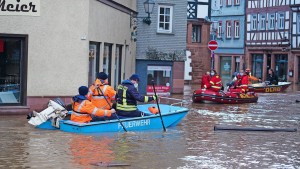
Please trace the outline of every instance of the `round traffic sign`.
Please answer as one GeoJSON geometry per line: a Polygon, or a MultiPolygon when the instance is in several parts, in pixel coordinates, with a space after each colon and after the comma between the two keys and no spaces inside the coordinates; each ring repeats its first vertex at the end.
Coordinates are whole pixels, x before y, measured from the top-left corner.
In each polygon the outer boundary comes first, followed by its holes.
{"type": "Polygon", "coordinates": [[[210,42],[209,40],[208,47],[208,48],[212,51],[216,50],[218,47],[218,45],[217,41],[213,40],[211,40],[210,42]]]}

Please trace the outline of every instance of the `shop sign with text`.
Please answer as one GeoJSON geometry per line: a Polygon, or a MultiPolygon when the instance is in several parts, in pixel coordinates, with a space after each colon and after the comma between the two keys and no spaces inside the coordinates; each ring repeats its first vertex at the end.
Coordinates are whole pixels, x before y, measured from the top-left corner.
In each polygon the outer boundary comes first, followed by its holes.
{"type": "Polygon", "coordinates": [[[40,0],[0,0],[0,15],[19,15],[36,16],[40,16],[40,0]]]}

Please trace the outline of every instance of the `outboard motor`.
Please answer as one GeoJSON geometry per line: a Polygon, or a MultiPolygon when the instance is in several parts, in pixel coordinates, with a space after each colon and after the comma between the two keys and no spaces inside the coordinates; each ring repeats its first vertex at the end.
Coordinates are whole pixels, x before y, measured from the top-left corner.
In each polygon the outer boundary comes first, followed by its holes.
{"type": "Polygon", "coordinates": [[[39,113],[35,112],[34,111],[34,116],[33,116],[29,119],[28,123],[32,125],[37,126],[45,122],[49,119],[52,118],[52,126],[59,128],[59,120],[63,119],[68,113],[68,112],[65,107],[66,107],[64,103],[61,99],[57,98],[58,99],[50,100],[49,101],[48,108],[47,108],[39,113]]]}

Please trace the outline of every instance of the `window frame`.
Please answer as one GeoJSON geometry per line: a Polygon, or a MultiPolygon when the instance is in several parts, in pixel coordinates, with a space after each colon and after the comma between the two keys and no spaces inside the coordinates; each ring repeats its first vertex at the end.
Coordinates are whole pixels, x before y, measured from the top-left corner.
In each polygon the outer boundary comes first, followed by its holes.
{"type": "Polygon", "coordinates": [[[262,14],[260,15],[259,24],[259,29],[262,30],[266,30],[266,14],[262,14]],[[262,18],[263,17],[265,18],[262,18]]]}
{"type": "Polygon", "coordinates": [[[251,24],[250,28],[251,26],[251,30],[257,30],[257,14],[253,15],[251,15],[251,21],[250,26],[251,24]],[[255,20],[254,18],[255,16],[255,20]]]}
{"type": "Polygon", "coordinates": [[[202,29],[201,25],[192,25],[192,43],[201,43],[201,31],[202,29]],[[198,28],[196,31],[199,33],[195,35],[195,41],[194,39],[194,35],[195,31],[194,33],[194,28],[198,28]]]}
{"type": "Polygon", "coordinates": [[[218,23],[217,34],[217,38],[222,38],[222,21],[219,21],[218,23]]]}
{"type": "Polygon", "coordinates": [[[300,33],[300,14],[298,14],[297,17],[297,22],[296,25],[297,23],[296,29],[297,27],[297,31],[296,31],[299,35],[300,33]]]}
{"type": "MultiPolygon", "coordinates": [[[[172,33],[173,31],[172,25],[173,23],[173,6],[171,5],[159,5],[158,8],[157,26],[157,32],[160,33],[172,33]],[[161,23],[160,18],[161,14],[160,13],[161,8],[164,8],[164,10],[168,8],[170,9],[170,21],[168,22],[163,22],[163,24],[169,23],[169,29],[160,29],[160,25],[161,23]]],[[[166,14],[165,14],[161,16],[165,16],[164,17],[165,20],[166,14]]]]}
{"type": "Polygon", "coordinates": [[[234,38],[237,38],[235,39],[240,38],[240,21],[239,20],[235,20],[234,23],[234,38]]]}
{"type": "Polygon", "coordinates": [[[223,6],[223,0],[220,0],[220,6],[223,6]]]}
{"type": "Polygon", "coordinates": [[[234,5],[240,5],[240,0],[234,0],[234,5]]]}
{"type": "Polygon", "coordinates": [[[284,29],[285,25],[285,17],[284,13],[280,12],[282,13],[278,13],[278,22],[277,20],[278,24],[278,29],[284,29]]]}
{"type": "Polygon", "coordinates": [[[227,39],[232,38],[232,31],[231,28],[232,30],[232,25],[230,20],[227,20],[226,23],[226,37],[227,39]]]}
{"type": "Polygon", "coordinates": [[[269,13],[269,20],[268,18],[269,27],[268,28],[272,30],[276,29],[275,28],[276,23],[275,25],[275,20],[276,18],[275,13],[271,13],[270,15],[269,13]],[[272,16],[274,17],[271,17],[272,16]]]}
{"type": "Polygon", "coordinates": [[[226,6],[232,6],[232,0],[226,0],[226,6]]]}

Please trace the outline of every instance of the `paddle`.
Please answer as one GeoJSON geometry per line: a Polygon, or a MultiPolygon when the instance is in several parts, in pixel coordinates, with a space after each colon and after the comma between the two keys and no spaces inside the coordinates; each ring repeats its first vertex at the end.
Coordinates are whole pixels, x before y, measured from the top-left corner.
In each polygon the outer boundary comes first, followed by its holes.
{"type": "Polygon", "coordinates": [[[159,112],[160,117],[164,132],[166,132],[166,130],[162,117],[160,109],[158,102],[158,97],[157,97],[155,88],[154,84],[154,80],[152,80],[152,84],[154,92],[156,98],[156,102],[159,112]]]}
{"type": "MultiPolygon", "coordinates": [[[[100,91],[106,101],[110,108],[111,109],[112,108],[110,104],[104,95],[103,91],[99,88],[101,87],[98,87],[97,89],[100,94],[100,91]]],[[[115,114],[120,124],[125,132],[127,132],[126,128],[124,126],[118,116],[116,112],[115,114]]]]}

